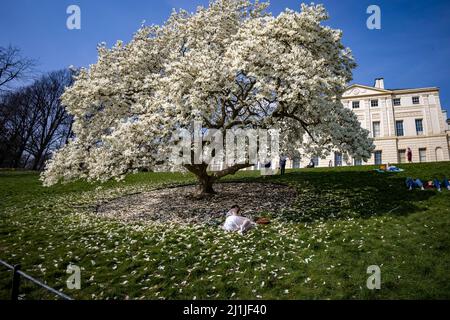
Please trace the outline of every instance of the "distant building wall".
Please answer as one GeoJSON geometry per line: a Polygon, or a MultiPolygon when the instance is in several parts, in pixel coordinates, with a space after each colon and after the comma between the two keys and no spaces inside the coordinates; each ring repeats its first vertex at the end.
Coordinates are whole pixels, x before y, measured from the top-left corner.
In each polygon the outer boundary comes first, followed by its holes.
{"type": "MultiPolygon", "coordinates": [[[[412,151],[413,162],[450,161],[450,130],[446,112],[442,110],[439,94],[439,89],[435,87],[410,89],[399,89],[389,90],[384,88],[384,79],[377,79],[374,86],[354,85],[350,86],[343,95],[342,102],[344,106],[353,110],[361,123],[362,127],[370,131],[376,148],[374,153],[369,161],[362,164],[375,164],[375,151],[381,163],[400,163],[405,161],[405,151],[410,147],[412,151]]],[[[340,157],[334,153],[318,161],[318,167],[326,167],[330,165],[335,166],[340,157]]],[[[300,167],[305,167],[311,162],[310,158],[290,160],[288,166],[293,167],[295,163],[300,162],[300,167]]],[[[342,159],[342,166],[347,166],[359,164],[358,159],[342,159]]]]}

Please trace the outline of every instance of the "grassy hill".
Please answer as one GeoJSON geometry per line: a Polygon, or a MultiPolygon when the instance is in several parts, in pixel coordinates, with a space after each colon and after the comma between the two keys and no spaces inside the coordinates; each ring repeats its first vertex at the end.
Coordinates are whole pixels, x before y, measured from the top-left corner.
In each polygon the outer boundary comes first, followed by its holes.
{"type": "MultiPolygon", "coordinates": [[[[371,167],[359,167],[328,169],[307,169],[288,171],[287,176],[262,179],[257,172],[242,172],[224,181],[279,182],[295,186],[299,193],[294,210],[280,212],[272,217],[274,223],[252,231],[244,237],[237,234],[228,234],[213,226],[179,226],[136,223],[128,224],[96,217],[91,210],[97,203],[120,196],[170,185],[193,183],[193,176],[168,173],[142,173],[128,177],[123,183],[112,182],[102,185],[79,182],[47,188],[42,187],[35,172],[0,171],[0,258],[12,264],[20,263],[24,271],[77,299],[335,299],[450,299],[450,293],[450,191],[407,191],[404,181],[407,176],[424,179],[450,177],[450,163],[440,163],[402,165],[406,172],[378,174],[371,167]],[[66,268],[71,263],[81,267],[81,290],[68,290],[66,268]],[[367,268],[377,264],[381,269],[381,290],[372,291],[366,288],[367,268]]],[[[24,281],[21,293],[28,299],[51,298],[48,294],[24,281]]],[[[9,298],[10,273],[0,266],[0,300],[9,298]]]]}

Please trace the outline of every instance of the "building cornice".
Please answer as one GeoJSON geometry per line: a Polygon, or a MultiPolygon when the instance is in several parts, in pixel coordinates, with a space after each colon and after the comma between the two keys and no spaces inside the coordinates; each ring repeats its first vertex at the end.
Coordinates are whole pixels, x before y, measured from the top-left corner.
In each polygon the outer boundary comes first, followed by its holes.
{"type": "Polygon", "coordinates": [[[374,91],[377,91],[377,93],[371,92],[373,93],[354,95],[343,96],[341,100],[350,100],[356,98],[381,97],[385,96],[386,97],[392,97],[398,95],[408,94],[421,93],[428,93],[435,92],[439,93],[440,89],[437,87],[429,87],[410,89],[400,89],[390,90],[378,88],[362,85],[354,84],[346,88],[346,91],[349,91],[354,88],[361,88],[374,91]]]}
{"type": "Polygon", "coordinates": [[[393,90],[391,91],[393,95],[400,94],[417,93],[434,92],[438,92],[441,90],[437,87],[429,87],[425,88],[409,89],[405,89],[393,90]]]}
{"type": "Polygon", "coordinates": [[[396,140],[398,141],[416,139],[421,138],[419,139],[436,138],[446,138],[449,133],[450,135],[450,131],[449,132],[438,134],[428,135],[424,135],[404,136],[400,136],[402,137],[396,136],[390,136],[373,138],[375,142],[376,141],[396,140]]]}

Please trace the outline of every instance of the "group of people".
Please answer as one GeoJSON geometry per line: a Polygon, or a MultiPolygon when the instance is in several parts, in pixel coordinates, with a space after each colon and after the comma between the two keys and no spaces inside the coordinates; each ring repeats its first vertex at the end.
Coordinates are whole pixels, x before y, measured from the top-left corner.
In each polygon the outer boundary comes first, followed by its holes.
{"type": "Polygon", "coordinates": [[[410,190],[417,189],[425,190],[426,189],[436,189],[440,192],[442,191],[442,187],[450,191],[450,180],[448,180],[445,176],[442,182],[438,179],[436,178],[433,180],[428,181],[424,183],[419,179],[407,178],[406,181],[407,188],[410,190]]]}
{"type": "MultiPolygon", "coordinates": [[[[284,175],[286,166],[287,158],[288,157],[283,156],[281,157],[280,158],[280,165],[281,175],[284,175]]],[[[412,150],[408,146],[406,154],[407,160],[410,163],[412,163],[412,150]]],[[[308,168],[315,168],[315,163],[313,159],[311,159],[309,164],[305,167],[308,168]]],[[[397,171],[398,168],[391,166],[388,163],[386,172],[387,171],[397,171]]],[[[331,159],[329,162],[329,167],[333,167],[333,162],[331,159]]],[[[268,163],[269,167],[271,166],[271,163],[268,163]]],[[[401,171],[403,170],[398,170],[401,171]]]]}

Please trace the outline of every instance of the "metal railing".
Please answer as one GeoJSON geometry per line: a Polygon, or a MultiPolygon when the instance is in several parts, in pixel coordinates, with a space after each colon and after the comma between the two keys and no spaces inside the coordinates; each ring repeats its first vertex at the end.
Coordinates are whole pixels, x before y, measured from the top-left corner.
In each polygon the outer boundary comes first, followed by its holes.
{"type": "Polygon", "coordinates": [[[26,279],[48,291],[61,298],[65,300],[73,300],[72,298],[57,290],[52,288],[38,280],[32,277],[20,270],[21,268],[20,264],[16,265],[11,265],[0,259],[0,264],[13,271],[12,279],[11,292],[11,300],[19,300],[19,294],[20,290],[21,278],[22,277],[26,279]]]}

